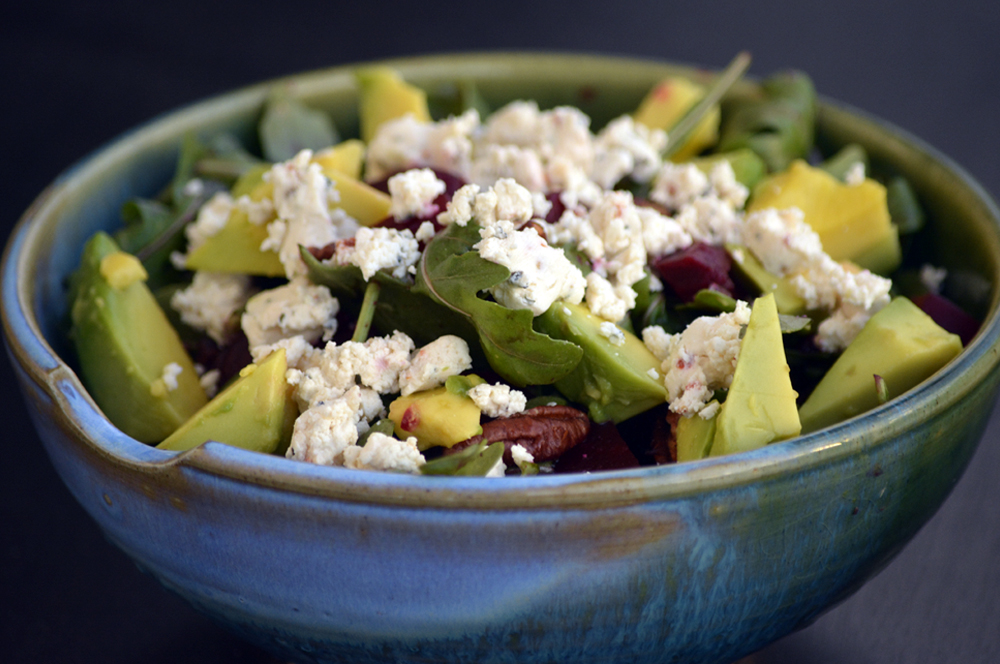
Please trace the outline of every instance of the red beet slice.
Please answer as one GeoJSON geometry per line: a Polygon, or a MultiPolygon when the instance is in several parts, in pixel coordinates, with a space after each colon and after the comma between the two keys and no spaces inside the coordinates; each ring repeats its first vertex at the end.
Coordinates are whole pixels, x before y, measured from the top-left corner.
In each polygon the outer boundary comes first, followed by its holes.
{"type": "Polygon", "coordinates": [[[913,298],[914,303],[944,329],[959,336],[964,347],[968,344],[979,330],[980,324],[977,320],[950,300],[940,295],[933,293],[927,293],[913,298]]]}
{"type": "Polygon", "coordinates": [[[581,442],[560,456],[554,465],[553,473],[586,472],[632,468],[639,467],[639,462],[619,433],[613,421],[602,424],[592,424],[587,437],[581,442]]]}
{"type": "Polygon", "coordinates": [[[698,291],[711,288],[732,297],[735,287],[729,275],[731,259],[727,251],[722,247],[699,242],[684,249],[656,259],[653,265],[663,282],[670,286],[684,302],[691,302],[698,291]]]}

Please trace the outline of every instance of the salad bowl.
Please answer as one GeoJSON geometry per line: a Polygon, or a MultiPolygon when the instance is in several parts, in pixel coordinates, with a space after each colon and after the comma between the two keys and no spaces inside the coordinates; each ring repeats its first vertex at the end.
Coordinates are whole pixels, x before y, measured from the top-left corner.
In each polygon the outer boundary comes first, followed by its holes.
{"type": "MultiPolygon", "coordinates": [[[[169,179],[181,140],[188,131],[208,136],[225,130],[249,139],[271,82],[214,98],[163,116],[123,136],[64,173],[34,203],[11,236],[3,260],[2,312],[5,337],[33,422],[58,474],[107,537],[161,583],[228,628],[288,660],[312,662],[725,662],[740,657],[816,619],[887,565],[948,496],[978,444],[1000,387],[1000,211],[973,179],[933,148],[882,121],[830,101],[821,102],[818,139],[830,146],[860,143],[878,164],[907,177],[928,209],[936,262],[948,268],[966,303],[984,320],[978,335],[955,360],[915,389],[874,410],[814,433],[742,454],[688,463],[609,472],[491,479],[397,475],[317,466],[210,442],[180,455],[149,447],[117,430],[98,409],[77,376],[65,330],[65,284],[87,236],[116,226],[121,205],[133,195],[150,195],[169,179]]],[[[668,74],[697,72],[662,62],[563,54],[462,54],[391,61],[407,79],[422,86],[472,79],[491,103],[530,97],[542,106],[573,104],[592,117],[596,126],[634,107],[651,86],[668,74]]],[[[346,136],[357,132],[356,93],[350,66],[284,78],[299,98],[328,111],[346,136]]]]}

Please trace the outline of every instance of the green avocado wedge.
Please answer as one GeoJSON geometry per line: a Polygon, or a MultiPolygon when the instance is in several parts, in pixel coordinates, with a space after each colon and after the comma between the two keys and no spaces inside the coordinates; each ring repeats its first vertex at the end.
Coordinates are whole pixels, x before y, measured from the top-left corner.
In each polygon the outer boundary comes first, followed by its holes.
{"type": "Polygon", "coordinates": [[[824,376],[799,411],[804,433],[811,432],[875,408],[880,403],[874,377],[881,376],[888,391],[888,398],[895,398],[929,377],[961,352],[962,346],[959,337],[944,330],[907,298],[897,297],[873,316],[824,376]]]}
{"type": "Polygon", "coordinates": [[[572,372],[553,384],[568,399],[587,405],[590,417],[600,424],[609,420],[619,423],[666,401],[666,390],[659,370],[661,364],[637,336],[618,327],[620,343],[616,344],[601,332],[603,320],[591,314],[585,305],[557,301],[544,313],[535,319],[535,328],[553,338],[571,341],[584,349],[583,358],[572,372]]]}
{"type": "Polygon", "coordinates": [[[157,447],[161,449],[181,451],[191,449],[209,440],[264,453],[284,453],[290,442],[298,409],[285,378],[287,363],[284,349],[278,349],[265,358],[259,365],[250,364],[241,371],[240,376],[196,413],[157,447]]]}
{"type": "Polygon", "coordinates": [[[789,367],[786,360],[777,310],[773,293],[754,300],[751,316],[744,335],[732,382],[726,400],[717,416],[716,431],[710,454],[716,456],[752,450],[770,443],[798,435],[801,428],[796,403],[797,395],[791,384],[789,367]]]}
{"type": "Polygon", "coordinates": [[[174,329],[144,282],[144,275],[135,258],[121,251],[112,238],[100,231],[90,239],[85,247],[80,268],[74,277],[71,311],[71,336],[75,345],[82,375],[94,399],[111,422],[125,433],[143,442],[155,443],[168,436],[207,402],[193,365],[174,329]]]}

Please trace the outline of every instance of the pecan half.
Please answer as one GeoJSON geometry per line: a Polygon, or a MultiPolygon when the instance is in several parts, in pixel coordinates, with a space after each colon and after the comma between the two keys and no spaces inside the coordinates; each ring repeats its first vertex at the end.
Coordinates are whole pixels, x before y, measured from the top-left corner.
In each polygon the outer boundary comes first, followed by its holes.
{"type": "Polygon", "coordinates": [[[583,440],[590,430],[590,420],[586,414],[576,409],[566,406],[543,406],[533,408],[513,416],[494,420],[483,424],[483,433],[456,444],[447,452],[452,453],[484,441],[505,443],[504,461],[508,464],[512,463],[510,449],[516,444],[522,445],[533,456],[535,462],[553,460],[583,440]]]}

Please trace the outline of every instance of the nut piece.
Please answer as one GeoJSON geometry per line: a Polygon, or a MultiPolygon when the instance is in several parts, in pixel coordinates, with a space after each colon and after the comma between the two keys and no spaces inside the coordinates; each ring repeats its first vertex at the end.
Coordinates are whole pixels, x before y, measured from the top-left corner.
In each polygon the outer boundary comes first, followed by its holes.
{"type": "Polygon", "coordinates": [[[512,462],[511,449],[514,445],[521,445],[530,453],[536,462],[553,460],[579,443],[586,437],[590,429],[590,418],[579,410],[566,406],[540,406],[510,417],[493,420],[482,425],[483,433],[456,444],[445,453],[453,453],[484,441],[505,443],[504,460],[509,466],[512,462]]]}

